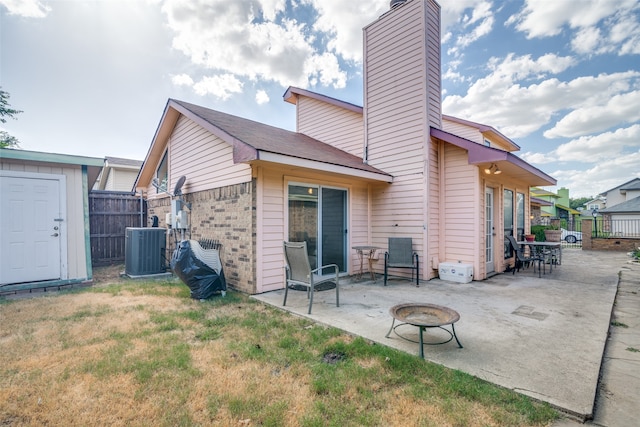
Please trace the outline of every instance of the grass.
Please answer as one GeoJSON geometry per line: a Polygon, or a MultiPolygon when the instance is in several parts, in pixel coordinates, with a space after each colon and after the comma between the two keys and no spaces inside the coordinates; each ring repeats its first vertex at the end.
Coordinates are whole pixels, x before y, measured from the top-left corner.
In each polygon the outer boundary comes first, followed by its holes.
{"type": "Polygon", "coordinates": [[[190,299],[187,286],[173,282],[125,282],[42,298],[1,302],[2,324],[0,331],[0,425],[128,425],[181,426],[206,425],[319,426],[378,426],[397,425],[458,426],[547,425],[559,416],[551,407],[466,374],[424,361],[411,355],[295,317],[234,292],[202,302],[190,299]]]}

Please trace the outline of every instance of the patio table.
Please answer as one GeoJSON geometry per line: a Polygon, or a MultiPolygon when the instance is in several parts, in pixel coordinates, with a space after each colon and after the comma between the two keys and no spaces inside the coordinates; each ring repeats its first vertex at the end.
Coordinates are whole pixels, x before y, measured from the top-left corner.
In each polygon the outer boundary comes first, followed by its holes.
{"type": "Polygon", "coordinates": [[[546,242],[532,241],[518,241],[517,244],[521,245],[527,245],[534,251],[549,249],[553,251],[557,251],[558,255],[556,259],[556,265],[561,265],[562,257],[562,242],[552,242],[544,241],[546,242]]]}
{"type": "Polygon", "coordinates": [[[353,246],[352,248],[356,251],[358,256],[360,260],[360,269],[357,275],[357,279],[361,278],[363,274],[364,262],[366,256],[368,265],[368,269],[372,280],[375,281],[376,279],[375,274],[373,270],[373,263],[376,251],[381,248],[374,246],[369,246],[366,245],[362,246],[353,246]]]}
{"type": "Polygon", "coordinates": [[[416,342],[399,334],[395,329],[401,326],[407,324],[419,327],[419,356],[424,360],[424,345],[436,345],[448,343],[455,338],[459,348],[463,348],[455,332],[454,323],[458,321],[460,317],[458,313],[450,308],[433,304],[421,303],[406,303],[392,306],[389,311],[393,319],[391,327],[385,337],[388,338],[392,331],[396,333],[399,337],[412,342],[416,342]],[[427,328],[440,328],[449,334],[449,338],[444,341],[433,343],[425,343],[423,339],[423,331],[427,328]],[[451,325],[451,331],[444,328],[445,325],[451,325]],[[402,323],[395,325],[396,320],[402,323]]]}

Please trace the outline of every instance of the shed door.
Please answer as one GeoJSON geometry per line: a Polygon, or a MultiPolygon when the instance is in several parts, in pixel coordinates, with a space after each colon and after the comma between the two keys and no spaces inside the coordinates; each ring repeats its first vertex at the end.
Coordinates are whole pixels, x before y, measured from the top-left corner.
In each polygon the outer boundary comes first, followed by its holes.
{"type": "Polygon", "coordinates": [[[0,284],[6,284],[61,279],[61,264],[60,221],[56,221],[60,216],[60,181],[55,179],[42,179],[6,176],[0,176],[0,284]]]}

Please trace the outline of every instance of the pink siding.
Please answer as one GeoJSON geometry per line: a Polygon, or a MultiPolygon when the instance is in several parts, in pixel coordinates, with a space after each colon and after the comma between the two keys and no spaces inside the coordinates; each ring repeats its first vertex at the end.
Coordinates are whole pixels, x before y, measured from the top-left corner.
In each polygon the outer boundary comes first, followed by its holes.
{"type": "MultiPolygon", "coordinates": [[[[298,169],[277,169],[259,166],[254,169],[258,184],[256,200],[258,213],[257,236],[261,236],[257,240],[257,293],[284,288],[284,261],[282,247],[282,242],[287,239],[288,220],[287,215],[288,209],[287,194],[289,182],[306,182],[313,184],[329,185],[347,189],[349,198],[348,225],[349,235],[348,246],[373,244],[368,239],[370,223],[368,219],[370,215],[369,184],[362,182],[335,176],[331,177],[325,174],[309,172],[298,169]]],[[[359,260],[355,252],[350,250],[348,271],[351,275],[359,267],[359,260]]]]}
{"type": "MultiPolygon", "coordinates": [[[[368,160],[370,164],[394,175],[393,185],[376,190],[373,200],[373,244],[386,247],[388,236],[404,236],[413,238],[414,249],[420,254],[423,278],[433,278],[429,253],[438,249],[438,203],[430,193],[438,186],[437,145],[430,142],[429,126],[441,127],[440,94],[440,60],[439,5],[429,0],[409,2],[387,13],[364,29],[365,58],[364,65],[365,99],[363,111],[365,116],[365,144],[368,148],[368,160]]],[[[404,274],[400,270],[392,274],[404,274]]]]}
{"type": "Polygon", "coordinates": [[[481,132],[476,128],[459,123],[454,122],[444,119],[442,123],[442,130],[447,132],[480,144],[484,144],[484,138],[481,132]]]}
{"type": "Polygon", "coordinates": [[[429,125],[440,129],[442,125],[441,88],[441,65],[440,24],[440,6],[434,1],[427,0],[425,5],[426,9],[426,30],[427,34],[425,42],[427,51],[426,56],[427,66],[428,92],[429,110],[429,125]]]}
{"type": "Polygon", "coordinates": [[[280,171],[256,167],[258,188],[256,194],[257,214],[257,237],[256,241],[257,277],[257,293],[284,288],[284,263],[282,243],[285,239],[285,231],[286,194],[283,185],[283,176],[280,171]]]}
{"type": "Polygon", "coordinates": [[[477,202],[479,189],[478,174],[478,167],[468,165],[467,151],[445,143],[444,150],[444,215],[442,219],[444,223],[444,238],[440,242],[444,247],[444,259],[440,261],[457,262],[476,264],[475,260],[478,253],[477,245],[480,239],[479,225],[480,221],[479,206],[477,202]]]}
{"type": "Polygon", "coordinates": [[[324,142],[357,156],[362,157],[364,136],[363,119],[362,115],[318,100],[299,95],[297,103],[297,131],[324,142]]]}
{"type": "Polygon", "coordinates": [[[229,144],[211,134],[203,128],[185,117],[181,115],[170,137],[170,148],[171,152],[169,168],[169,188],[172,189],[179,177],[183,175],[187,177],[184,189],[185,192],[194,192],[251,181],[251,167],[246,164],[234,164],[232,148],[229,144]]]}
{"type": "Polygon", "coordinates": [[[507,151],[513,151],[513,147],[507,144],[502,140],[495,137],[486,136],[476,127],[444,119],[442,120],[442,130],[475,142],[484,146],[486,139],[490,141],[491,147],[507,151]]]}

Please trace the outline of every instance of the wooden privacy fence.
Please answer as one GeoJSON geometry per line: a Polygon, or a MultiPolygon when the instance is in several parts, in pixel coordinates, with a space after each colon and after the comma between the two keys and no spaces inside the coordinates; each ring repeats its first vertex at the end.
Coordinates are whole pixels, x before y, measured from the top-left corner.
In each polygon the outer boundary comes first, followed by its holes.
{"type": "Polygon", "coordinates": [[[144,227],[146,223],[146,202],[138,196],[128,192],[98,191],[90,191],[89,197],[90,237],[92,265],[101,265],[125,261],[125,235],[127,227],[144,227]]]}

